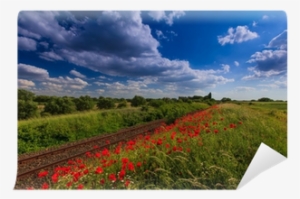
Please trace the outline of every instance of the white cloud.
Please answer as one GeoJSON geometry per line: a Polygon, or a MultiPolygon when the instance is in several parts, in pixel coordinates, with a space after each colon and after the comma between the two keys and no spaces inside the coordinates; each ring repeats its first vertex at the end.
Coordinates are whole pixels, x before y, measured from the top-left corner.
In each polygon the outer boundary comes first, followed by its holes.
{"type": "Polygon", "coordinates": [[[266,71],[253,70],[253,73],[255,74],[249,75],[242,77],[242,80],[250,80],[262,78],[268,78],[273,76],[280,75],[285,73],[285,71],[276,71],[272,70],[266,71]]]}
{"type": "Polygon", "coordinates": [[[238,87],[237,88],[236,86],[235,91],[240,92],[253,91],[256,89],[252,87],[248,87],[240,86],[238,87]]]}
{"type": "Polygon", "coordinates": [[[32,39],[24,37],[18,37],[18,50],[29,51],[35,51],[36,49],[36,41],[32,39]]]}
{"type": "Polygon", "coordinates": [[[228,73],[230,70],[230,66],[226,64],[222,64],[221,63],[222,67],[224,73],[228,73]]]}
{"type": "Polygon", "coordinates": [[[36,86],[34,85],[36,84],[32,81],[31,81],[24,79],[18,79],[18,87],[26,89],[32,87],[36,86]]]}
{"type": "Polygon", "coordinates": [[[274,88],[287,88],[287,82],[286,80],[282,81],[278,81],[278,80],[276,81],[271,82],[273,83],[265,84],[259,84],[257,85],[261,87],[274,88]]]}
{"type": "Polygon", "coordinates": [[[262,19],[265,20],[266,20],[270,17],[267,15],[263,15],[262,19]]]}
{"type": "Polygon", "coordinates": [[[237,66],[239,66],[239,62],[238,61],[234,61],[235,66],[239,67],[237,66]]]}
{"type": "Polygon", "coordinates": [[[252,26],[255,27],[257,26],[257,22],[253,21],[252,26]]]}
{"type": "Polygon", "coordinates": [[[96,92],[100,94],[104,93],[106,91],[103,89],[96,89],[96,92]]]}
{"type": "Polygon", "coordinates": [[[167,38],[163,33],[162,31],[158,30],[156,30],[156,34],[159,39],[167,39],[167,38]]]}
{"type": "Polygon", "coordinates": [[[71,74],[77,77],[85,79],[83,78],[86,78],[86,76],[75,70],[71,70],[70,73],[71,74]]]}
{"type": "Polygon", "coordinates": [[[49,76],[49,74],[47,70],[33,66],[20,63],[19,65],[18,63],[18,74],[19,78],[25,79],[38,80],[43,80],[48,78],[49,76]]]}
{"type": "Polygon", "coordinates": [[[147,14],[152,17],[155,21],[159,21],[164,20],[167,24],[171,26],[173,24],[173,20],[176,18],[180,18],[180,17],[185,15],[185,12],[181,11],[175,11],[168,13],[170,14],[166,14],[166,12],[162,11],[151,11],[147,14]]]}
{"type": "Polygon", "coordinates": [[[232,44],[235,43],[240,43],[257,38],[258,36],[259,35],[255,32],[251,32],[248,28],[248,26],[237,26],[236,29],[232,28],[232,27],[228,29],[228,34],[225,36],[218,36],[218,41],[222,46],[228,43],[232,44]]]}
{"type": "Polygon", "coordinates": [[[39,39],[42,37],[40,35],[29,31],[20,27],[18,27],[18,34],[22,35],[26,37],[37,39],[39,39]]]}
{"type": "Polygon", "coordinates": [[[46,52],[40,53],[40,58],[50,61],[56,61],[60,60],[60,61],[64,59],[59,55],[53,52],[54,51],[48,51],[50,52],[46,52]]]}
{"type": "Polygon", "coordinates": [[[269,43],[267,47],[270,48],[276,48],[282,50],[286,50],[287,48],[287,30],[284,30],[284,31],[272,39],[269,43]]]}

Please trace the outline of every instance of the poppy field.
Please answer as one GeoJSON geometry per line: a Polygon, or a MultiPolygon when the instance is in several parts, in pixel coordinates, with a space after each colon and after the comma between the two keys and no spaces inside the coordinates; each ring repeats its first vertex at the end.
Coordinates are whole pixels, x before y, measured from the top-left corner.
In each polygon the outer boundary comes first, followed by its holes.
{"type": "Polygon", "coordinates": [[[205,110],[179,118],[169,125],[165,124],[155,130],[153,134],[140,135],[134,139],[119,143],[109,148],[101,149],[86,153],[85,157],[69,160],[65,165],[61,165],[52,170],[42,170],[36,177],[40,183],[28,182],[26,189],[94,189],[98,190],[123,189],[139,190],[152,189],[228,189],[236,189],[262,141],[263,142],[283,155],[287,157],[287,127],[286,116],[282,119],[248,107],[234,104],[217,104],[205,110]]]}

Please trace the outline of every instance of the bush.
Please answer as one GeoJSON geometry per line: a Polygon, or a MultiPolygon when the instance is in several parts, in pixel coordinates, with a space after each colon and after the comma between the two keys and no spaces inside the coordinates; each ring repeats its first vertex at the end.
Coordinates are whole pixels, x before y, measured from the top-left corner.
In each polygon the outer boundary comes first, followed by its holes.
{"type": "Polygon", "coordinates": [[[127,102],[128,101],[124,100],[122,101],[118,104],[117,108],[123,108],[127,107],[127,102]]]}
{"type": "Polygon", "coordinates": [[[72,113],[76,111],[76,106],[75,104],[70,98],[66,97],[57,97],[53,98],[45,105],[44,112],[47,112],[53,115],[60,114],[65,114],[72,113]]]}
{"type": "Polygon", "coordinates": [[[144,98],[141,96],[139,96],[135,95],[135,96],[131,101],[131,105],[135,107],[141,106],[146,104],[146,102],[145,98],[144,98]]]}
{"type": "Polygon", "coordinates": [[[113,100],[111,98],[107,98],[99,97],[97,104],[97,107],[100,109],[108,109],[115,108],[115,104],[113,100]]]}
{"type": "Polygon", "coordinates": [[[37,103],[36,103],[32,101],[18,100],[18,119],[26,119],[34,117],[38,117],[38,110],[37,103]]]}
{"type": "Polygon", "coordinates": [[[89,96],[80,96],[79,98],[74,100],[76,105],[76,109],[79,111],[91,110],[94,106],[94,104],[95,104],[93,99],[89,96]]]}

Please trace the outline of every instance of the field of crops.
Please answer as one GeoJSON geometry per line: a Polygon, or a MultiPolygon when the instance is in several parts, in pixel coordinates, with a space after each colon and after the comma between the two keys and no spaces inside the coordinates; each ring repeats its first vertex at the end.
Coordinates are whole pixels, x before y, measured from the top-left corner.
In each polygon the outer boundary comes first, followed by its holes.
{"type": "Polygon", "coordinates": [[[51,171],[41,171],[37,177],[42,183],[37,185],[29,182],[27,189],[155,189],[236,189],[239,183],[262,141],[283,155],[287,157],[287,128],[286,113],[281,109],[272,109],[264,108],[267,112],[247,106],[227,103],[213,106],[210,109],[180,118],[173,123],[164,125],[157,129],[153,135],[141,136],[127,142],[122,142],[115,146],[90,153],[86,153],[86,158],[71,160],[66,164],[58,167],[51,171]],[[275,114],[268,114],[273,110],[275,114]],[[282,117],[278,116],[285,113],[282,117]]]}

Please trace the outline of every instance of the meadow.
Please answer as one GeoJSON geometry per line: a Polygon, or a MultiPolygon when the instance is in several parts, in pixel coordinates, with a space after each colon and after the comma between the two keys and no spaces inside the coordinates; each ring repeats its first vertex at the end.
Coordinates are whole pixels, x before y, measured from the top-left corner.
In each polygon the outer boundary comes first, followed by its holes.
{"type": "Polygon", "coordinates": [[[205,103],[200,103],[192,102],[194,103],[177,102],[173,103],[165,104],[157,108],[149,107],[129,107],[121,109],[95,110],[83,112],[68,114],[22,120],[18,121],[18,154],[30,153],[53,147],[59,146],[66,143],[104,134],[113,133],[120,129],[164,118],[171,122],[187,113],[192,111],[204,109],[209,107],[209,105],[205,103]]]}
{"type": "Polygon", "coordinates": [[[27,189],[136,189],[140,190],[149,189],[236,189],[258,148],[262,142],[287,157],[287,112],[279,104],[277,109],[271,105],[260,108],[261,104],[251,105],[245,104],[224,103],[212,106],[206,110],[178,118],[173,123],[165,124],[157,129],[154,134],[141,136],[113,146],[86,154],[86,157],[75,159],[50,171],[46,170],[41,171],[37,177],[41,183],[32,185],[28,184],[27,189]]]}

